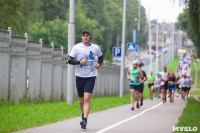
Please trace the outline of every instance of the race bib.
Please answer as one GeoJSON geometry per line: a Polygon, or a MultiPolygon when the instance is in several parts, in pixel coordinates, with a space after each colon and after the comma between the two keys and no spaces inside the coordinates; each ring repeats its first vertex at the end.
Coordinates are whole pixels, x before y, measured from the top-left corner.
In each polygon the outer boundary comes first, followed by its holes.
{"type": "Polygon", "coordinates": [[[85,68],[91,68],[93,65],[93,60],[87,60],[87,61],[86,65],[81,65],[85,68]]]}
{"type": "Polygon", "coordinates": [[[164,85],[166,83],[163,81],[162,80],[161,85],[164,85]]]}
{"type": "Polygon", "coordinates": [[[137,79],[135,78],[133,78],[133,80],[132,78],[130,82],[133,83],[137,83],[137,79]]]}
{"type": "Polygon", "coordinates": [[[174,82],[173,82],[171,83],[170,84],[170,85],[174,85],[174,82]]]}

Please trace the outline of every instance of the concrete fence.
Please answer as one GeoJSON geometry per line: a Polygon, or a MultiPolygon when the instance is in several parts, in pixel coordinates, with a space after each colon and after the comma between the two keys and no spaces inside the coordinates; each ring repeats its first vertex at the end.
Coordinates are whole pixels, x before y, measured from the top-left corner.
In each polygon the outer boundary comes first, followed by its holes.
{"type": "MultiPolygon", "coordinates": [[[[0,97],[10,101],[18,101],[26,96],[32,100],[36,100],[41,97],[43,97],[48,100],[51,99],[56,99],[60,100],[62,99],[66,99],[67,87],[67,67],[66,60],[67,54],[63,53],[63,48],[54,48],[54,45],[48,46],[43,46],[41,39],[40,42],[29,41],[27,36],[23,37],[11,35],[11,30],[0,30],[0,97]]],[[[119,85],[120,67],[115,65],[103,64],[99,72],[95,85],[94,96],[113,95],[119,94],[119,85]]],[[[76,88],[74,84],[74,97],[77,98],[76,88]]],[[[128,92],[129,88],[127,86],[124,92],[128,92]]]]}
{"type": "MultiPolygon", "coordinates": [[[[23,37],[17,36],[12,36],[11,30],[0,30],[0,98],[2,98],[11,101],[18,101],[21,99],[26,97],[32,100],[36,100],[42,97],[46,99],[46,100],[55,99],[61,100],[66,99],[67,94],[67,67],[66,60],[67,54],[63,53],[63,48],[54,48],[54,45],[48,46],[43,46],[41,39],[39,42],[29,41],[27,35],[23,37]]],[[[108,96],[115,95],[119,94],[120,72],[120,66],[112,65],[104,63],[99,71],[96,81],[93,96],[108,96]]],[[[126,76],[127,69],[126,68],[124,78],[125,82],[124,87],[124,93],[129,93],[129,85],[126,76]]],[[[164,65],[170,62],[169,56],[164,56],[164,65]]],[[[143,68],[147,74],[151,72],[148,65],[143,68]]],[[[78,98],[75,85],[74,86],[74,97],[78,98]]],[[[155,68],[155,62],[152,63],[153,68],[155,68]]],[[[159,60],[159,67],[160,65],[162,60],[159,60]]],[[[161,66],[158,70],[162,70],[161,66]]],[[[153,69],[154,73],[156,71],[153,69]]]]}

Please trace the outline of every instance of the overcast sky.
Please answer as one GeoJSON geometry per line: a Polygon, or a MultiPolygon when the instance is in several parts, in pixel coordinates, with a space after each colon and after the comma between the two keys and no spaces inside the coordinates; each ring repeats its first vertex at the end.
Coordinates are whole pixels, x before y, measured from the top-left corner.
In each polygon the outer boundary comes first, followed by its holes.
{"type": "Polygon", "coordinates": [[[145,7],[147,15],[148,13],[149,15],[149,8],[150,10],[150,16],[151,20],[153,19],[157,19],[158,16],[159,23],[160,22],[164,21],[163,20],[167,22],[176,22],[177,20],[178,15],[183,11],[184,5],[179,3],[180,0],[139,0],[141,1],[141,5],[143,5],[145,7]]]}

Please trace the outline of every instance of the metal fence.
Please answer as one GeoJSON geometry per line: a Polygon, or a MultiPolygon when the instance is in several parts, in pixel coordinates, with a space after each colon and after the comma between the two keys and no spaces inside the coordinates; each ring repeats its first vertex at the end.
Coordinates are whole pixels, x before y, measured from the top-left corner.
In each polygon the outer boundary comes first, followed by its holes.
{"type": "MultiPolygon", "coordinates": [[[[42,97],[47,100],[54,99],[63,100],[61,99],[66,99],[67,94],[67,65],[65,61],[67,54],[63,53],[63,48],[54,48],[54,45],[48,46],[43,46],[41,40],[40,42],[28,41],[28,38],[25,34],[25,37],[13,36],[11,34],[11,30],[6,31],[4,30],[0,30],[0,97],[10,101],[18,101],[24,97],[29,98],[32,100],[36,100],[42,97]]],[[[93,96],[108,96],[115,95],[119,94],[120,72],[120,66],[112,65],[104,63],[99,71],[96,81],[93,96]]],[[[125,70],[124,85],[124,92],[127,93],[129,92],[129,85],[126,76],[127,69],[125,70]]],[[[164,65],[170,62],[169,56],[164,56],[164,65]]],[[[145,66],[143,69],[145,70],[147,74],[150,72],[149,66],[145,66]]],[[[75,85],[74,86],[74,97],[78,98],[75,85]]],[[[155,68],[155,62],[151,65],[155,68]]],[[[162,70],[161,65],[160,66],[158,70],[162,70]]],[[[161,60],[159,60],[159,64],[161,64],[161,60]]]]}

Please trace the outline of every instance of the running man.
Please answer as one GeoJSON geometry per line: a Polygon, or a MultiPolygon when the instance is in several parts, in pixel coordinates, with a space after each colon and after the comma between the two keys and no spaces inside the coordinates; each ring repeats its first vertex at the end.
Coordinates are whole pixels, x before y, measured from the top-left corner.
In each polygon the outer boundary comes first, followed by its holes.
{"type": "Polygon", "coordinates": [[[161,80],[160,76],[161,78],[159,71],[157,74],[157,77],[155,78],[154,85],[156,96],[158,100],[160,98],[159,93],[160,95],[160,90],[161,84],[160,86],[161,80]]]}
{"type": "Polygon", "coordinates": [[[188,100],[189,90],[190,92],[191,86],[191,85],[193,82],[192,78],[191,78],[189,74],[187,77],[188,78],[187,89],[186,96],[186,100],[188,100]]]}
{"type": "Polygon", "coordinates": [[[167,69],[168,68],[164,67],[162,73],[161,71],[161,75],[162,83],[161,81],[162,94],[162,98],[164,104],[166,102],[166,98],[168,86],[168,74],[167,69]]]}
{"type": "Polygon", "coordinates": [[[187,90],[188,79],[187,78],[185,73],[181,79],[180,79],[179,83],[181,84],[182,90],[182,98],[185,102],[185,98],[187,90]]]}
{"type": "Polygon", "coordinates": [[[142,73],[143,73],[143,77],[141,78],[140,79],[140,88],[139,92],[140,100],[140,106],[144,105],[143,104],[143,95],[144,83],[147,79],[146,72],[140,68],[144,65],[142,64],[144,63],[140,63],[138,67],[141,69],[142,73]]]}
{"type": "Polygon", "coordinates": [[[152,70],[150,74],[150,75],[147,76],[148,84],[149,89],[150,93],[150,100],[153,100],[153,92],[154,86],[155,74],[154,76],[152,70]]]}
{"type": "Polygon", "coordinates": [[[79,102],[80,108],[82,112],[82,120],[80,123],[82,129],[86,129],[88,114],[89,116],[90,106],[90,102],[91,94],[92,94],[95,82],[95,79],[98,73],[98,71],[97,71],[100,67],[103,61],[103,56],[101,51],[98,45],[94,44],[90,42],[91,38],[91,35],[89,31],[85,30],[84,30],[81,35],[82,42],[75,45],[68,56],[68,63],[74,65],[75,65],[76,85],[79,98],[79,102]],[[98,63],[96,60],[98,57],[98,63]]]}
{"type": "Polygon", "coordinates": [[[131,82],[128,84],[130,84],[131,100],[131,106],[132,104],[131,110],[134,110],[134,95],[136,92],[136,99],[137,103],[136,104],[136,108],[140,108],[139,103],[139,98],[140,82],[140,78],[144,77],[143,76],[143,74],[141,70],[141,69],[138,68],[138,63],[135,59],[133,62],[133,67],[129,68],[127,74],[127,79],[131,82]]]}
{"type": "Polygon", "coordinates": [[[168,84],[169,88],[168,86],[170,100],[170,103],[173,103],[174,102],[174,98],[175,86],[175,78],[174,73],[170,73],[170,76],[168,82],[168,84]]]}

